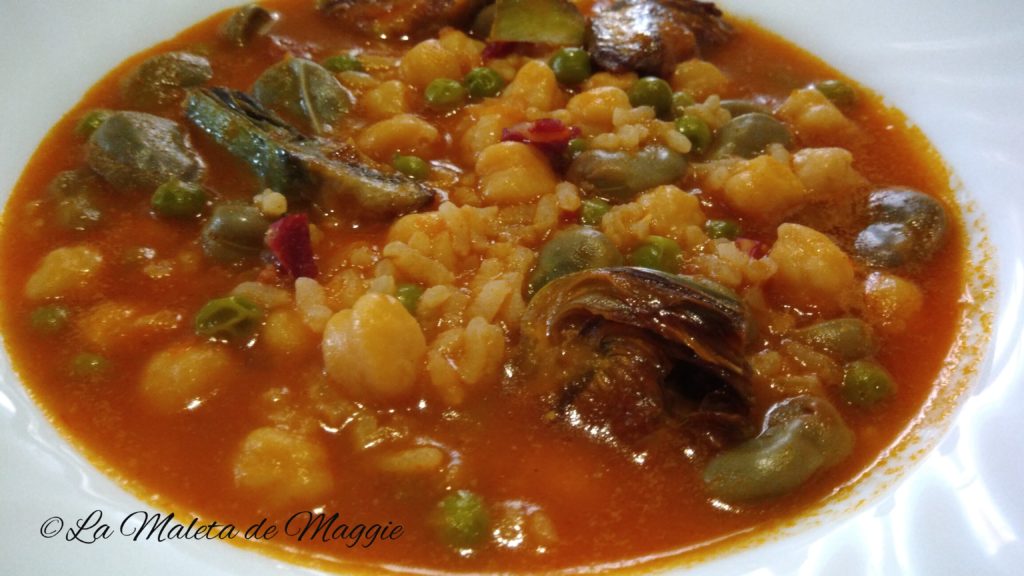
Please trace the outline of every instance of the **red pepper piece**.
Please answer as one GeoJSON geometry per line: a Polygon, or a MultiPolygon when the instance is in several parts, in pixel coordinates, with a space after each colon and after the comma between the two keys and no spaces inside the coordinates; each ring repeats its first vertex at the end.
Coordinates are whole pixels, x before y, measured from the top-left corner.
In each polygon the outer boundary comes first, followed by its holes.
{"type": "Polygon", "coordinates": [[[499,41],[494,41],[486,44],[481,54],[482,60],[486,60],[502,58],[511,54],[526,43],[519,42],[499,41]]]}
{"type": "Polygon", "coordinates": [[[309,229],[309,223],[308,216],[302,212],[285,216],[273,223],[268,230],[265,239],[266,244],[277,260],[280,268],[286,273],[295,278],[303,277],[316,278],[318,270],[314,257],[309,229]]]}
{"type": "Polygon", "coordinates": [[[566,150],[570,141],[580,135],[580,128],[573,126],[567,126],[559,120],[551,118],[546,118],[530,122],[521,123],[504,129],[502,135],[502,141],[512,141],[526,143],[534,146],[550,156],[555,157],[562,155],[566,150]]]}

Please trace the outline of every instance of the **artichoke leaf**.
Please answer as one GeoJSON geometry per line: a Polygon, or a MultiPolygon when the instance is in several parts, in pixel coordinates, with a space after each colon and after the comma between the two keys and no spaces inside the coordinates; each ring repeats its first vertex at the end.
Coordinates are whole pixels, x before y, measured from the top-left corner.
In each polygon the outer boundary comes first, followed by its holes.
{"type": "Polygon", "coordinates": [[[237,158],[246,163],[264,186],[294,198],[304,197],[326,212],[359,218],[388,218],[418,209],[433,199],[433,190],[419,183],[395,174],[385,174],[373,167],[357,162],[330,158],[322,152],[320,141],[308,138],[275,115],[263,109],[258,102],[243,93],[222,88],[193,90],[186,102],[185,112],[189,121],[237,158]]]}
{"type": "Polygon", "coordinates": [[[743,354],[748,328],[747,310],[740,300],[722,290],[713,290],[700,283],[682,277],[653,270],[629,267],[612,267],[595,269],[568,275],[554,281],[538,292],[531,301],[523,318],[523,332],[537,338],[557,343],[565,325],[586,316],[599,317],[606,321],[637,327],[660,337],[674,350],[674,356],[713,367],[715,372],[730,380],[745,381],[750,371],[743,354]]]}
{"type": "Polygon", "coordinates": [[[186,98],[185,111],[188,120],[233,155],[246,163],[261,182],[263,186],[290,196],[297,196],[301,190],[313,186],[312,177],[296,151],[305,141],[301,134],[278,118],[262,109],[258,103],[244,93],[221,88],[195,90],[186,98]]]}

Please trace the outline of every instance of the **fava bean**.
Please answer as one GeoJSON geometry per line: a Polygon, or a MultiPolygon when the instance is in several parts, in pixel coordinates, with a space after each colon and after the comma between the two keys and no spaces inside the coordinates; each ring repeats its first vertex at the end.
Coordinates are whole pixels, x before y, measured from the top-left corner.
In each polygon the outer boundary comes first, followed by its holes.
{"type": "Polygon", "coordinates": [[[787,147],[792,144],[792,136],[788,128],[782,123],[771,116],[760,113],[749,113],[734,118],[719,130],[710,154],[714,158],[723,158],[731,156],[736,156],[744,158],[752,158],[764,152],[769,145],[777,143],[787,147]]]}
{"type": "Polygon", "coordinates": [[[841,107],[847,107],[856,103],[857,99],[857,92],[852,86],[840,80],[825,80],[814,84],[814,88],[826,96],[835,105],[841,107]]]}
{"type": "Polygon", "coordinates": [[[849,454],[853,445],[853,435],[833,406],[821,398],[805,395],[784,400],[772,408],[766,416],[764,427],[759,435],[719,454],[710,461],[704,472],[704,482],[714,496],[730,502],[759,500],[786,494],[805,482],[818,470],[836,464],[849,454]]]}
{"type": "Polygon", "coordinates": [[[590,226],[599,226],[604,215],[611,209],[611,205],[606,201],[596,198],[583,200],[581,210],[581,223],[590,226]]]}
{"type": "Polygon", "coordinates": [[[608,237],[596,229],[588,227],[576,227],[561,231],[551,238],[540,251],[537,267],[531,276],[528,288],[531,295],[556,278],[575,272],[588,269],[621,265],[623,261],[622,255],[608,237]]]}
{"type": "Polygon", "coordinates": [[[796,331],[795,336],[797,340],[823,350],[845,361],[860,359],[874,352],[875,347],[871,329],[864,321],[856,318],[839,318],[818,323],[796,331]]]}
{"type": "Polygon", "coordinates": [[[567,179],[575,183],[587,194],[603,198],[614,203],[630,202],[637,194],[660,185],[673,183],[682,178],[688,165],[686,158],[677,152],[661,146],[648,146],[635,153],[622,151],[588,150],[581,153],[572,161],[567,173],[567,179]]]}
{"type": "Polygon", "coordinates": [[[201,235],[201,244],[205,254],[209,257],[224,263],[239,263],[251,257],[257,256],[264,246],[264,239],[269,223],[255,206],[239,204],[223,204],[216,207],[203,228],[201,235]]]}

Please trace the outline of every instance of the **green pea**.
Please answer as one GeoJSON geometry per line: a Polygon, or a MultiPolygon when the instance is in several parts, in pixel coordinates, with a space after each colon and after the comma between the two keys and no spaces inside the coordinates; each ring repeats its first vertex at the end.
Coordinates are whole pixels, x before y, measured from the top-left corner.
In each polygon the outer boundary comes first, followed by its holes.
{"type": "Polygon", "coordinates": [[[868,360],[857,360],[847,364],[844,370],[844,375],[841,387],[841,395],[851,404],[865,408],[873,406],[893,395],[896,390],[895,384],[886,370],[876,362],[868,360]]]}
{"type": "Polygon", "coordinates": [[[679,272],[679,259],[681,255],[681,248],[675,241],[668,238],[653,235],[648,237],[646,241],[633,250],[629,256],[628,261],[631,266],[648,268],[674,274],[679,272]]]}
{"type": "Polygon", "coordinates": [[[82,116],[74,128],[74,132],[79,136],[86,138],[92,134],[112,113],[110,110],[102,109],[95,109],[88,112],[82,116]]]}
{"type": "Polygon", "coordinates": [[[99,377],[109,370],[109,361],[102,356],[90,353],[81,353],[73,357],[71,362],[70,369],[71,375],[77,378],[88,379],[99,377]]]}
{"type": "Polygon", "coordinates": [[[493,97],[498,95],[505,86],[505,80],[498,72],[491,68],[487,67],[479,67],[470,71],[464,78],[463,82],[471,97],[476,98],[493,97]]]}
{"type": "Polygon", "coordinates": [[[190,182],[183,182],[177,179],[172,179],[158,187],[151,197],[151,207],[156,214],[163,217],[178,218],[194,217],[200,215],[206,206],[207,196],[201,185],[190,182]]]}
{"type": "Polygon", "coordinates": [[[396,287],[395,296],[409,312],[415,315],[416,309],[420,298],[424,292],[424,288],[416,284],[401,284],[396,287]]]}
{"type": "Polygon", "coordinates": [[[570,86],[580,84],[590,77],[592,71],[589,53],[581,48],[562,48],[555,53],[549,63],[557,79],[561,84],[570,86]]]}
{"type": "Polygon", "coordinates": [[[323,67],[333,72],[337,73],[353,71],[358,72],[365,72],[365,66],[357,59],[350,55],[341,54],[329,57],[322,61],[323,67]]]}
{"type": "Polygon", "coordinates": [[[429,175],[430,167],[428,163],[418,156],[410,155],[402,155],[396,154],[393,159],[393,168],[415,180],[421,180],[425,178],[429,175]]]}
{"type": "Polygon", "coordinates": [[[581,210],[581,223],[590,226],[599,226],[604,215],[611,209],[611,205],[602,199],[594,198],[583,200],[581,210]]]}
{"type": "Polygon", "coordinates": [[[481,543],[487,536],[490,525],[490,518],[482,498],[471,491],[465,490],[460,490],[445,497],[438,505],[439,520],[438,525],[441,537],[447,544],[455,548],[462,549],[470,548],[481,543]]]}
{"type": "Polygon", "coordinates": [[[38,332],[45,334],[53,334],[58,332],[65,328],[69,321],[70,317],[70,311],[65,307],[57,305],[39,307],[32,311],[30,318],[31,327],[38,332]]]}
{"type": "Polygon", "coordinates": [[[707,221],[704,228],[707,235],[713,239],[726,238],[724,239],[734,240],[741,235],[742,231],[741,226],[735,220],[721,219],[712,219],[707,221]]]}
{"type": "Polygon", "coordinates": [[[632,106],[636,107],[643,106],[652,106],[659,117],[666,117],[672,112],[673,104],[673,93],[671,87],[665,80],[655,77],[645,77],[636,81],[628,92],[629,100],[632,106]]]}
{"type": "Polygon", "coordinates": [[[439,78],[430,82],[425,91],[425,98],[427,103],[431,108],[442,111],[448,111],[456,108],[462,105],[467,99],[467,90],[457,81],[445,78],[439,78]]]}
{"type": "Polygon", "coordinates": [[[248,339],[256,332],[262,319],[262,312],[258,306],[245,298],[237,296],[231,296],[211,300],[200,309],[195,318],[195,330],[198,335],[235,342],[240,342],[248,339]]]}
{"type": "Polygon", "coordinates": [[[695,100],[685,91],[674,92],[672,96],[672,109],[674,117],[680,117],[686,115],[686,107],[690,106],[695,104],[695,100]]]}
{"type": "Polygon", "coordinates": [[[573,159],[589,148],[589,144],[587,140],[583,138],[573,138],[568,143],[566,154],[570,160],[573,159]]]}
{"type": "Polygon", "coordinates": [[[857,100],[857,93],[853,87],[846,83],[840,80],[826,80],[814,84],[814,88],[823,94],[836,105],[842,107],[852,106],[857,100]]]}
{"type": "Polygon", "coordinates": [[[675,119],[675,126],[678,131],[688,138],[693,146],[692,150],[694,153],[701,154],[708,148],[712,140],[712,133],[706,122],[699,118],[694,116],[683,116],[675,119]]]}

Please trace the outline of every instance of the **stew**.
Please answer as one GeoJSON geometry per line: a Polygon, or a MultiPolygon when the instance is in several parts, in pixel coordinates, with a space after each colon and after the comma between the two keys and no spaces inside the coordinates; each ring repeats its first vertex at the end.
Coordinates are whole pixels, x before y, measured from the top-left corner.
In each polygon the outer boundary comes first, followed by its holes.
{"type": "Polygon", "coordinates": [[[725,17],[712,4],[683,0],[531,0],[400,2],[279,0],[221,13],[126,61],[95,86],[52,130],[28,165],[6,207],[0,239],[4,340],[25,384],[58,427],[105,468],[162,507],[244,527],[265,517],[290,534],[264,547],[367,570],[532,571],[609,566],[682,551],[799,514],[828,499],[877,461],[920,410],[953,340],[964,278],[963,227],[941,163],[925,139],[881,99],[794,46],[750,23],[725,17]],[[298,525],[334,512],[350,531],[340,540],[298,532],[298,525]]]}

